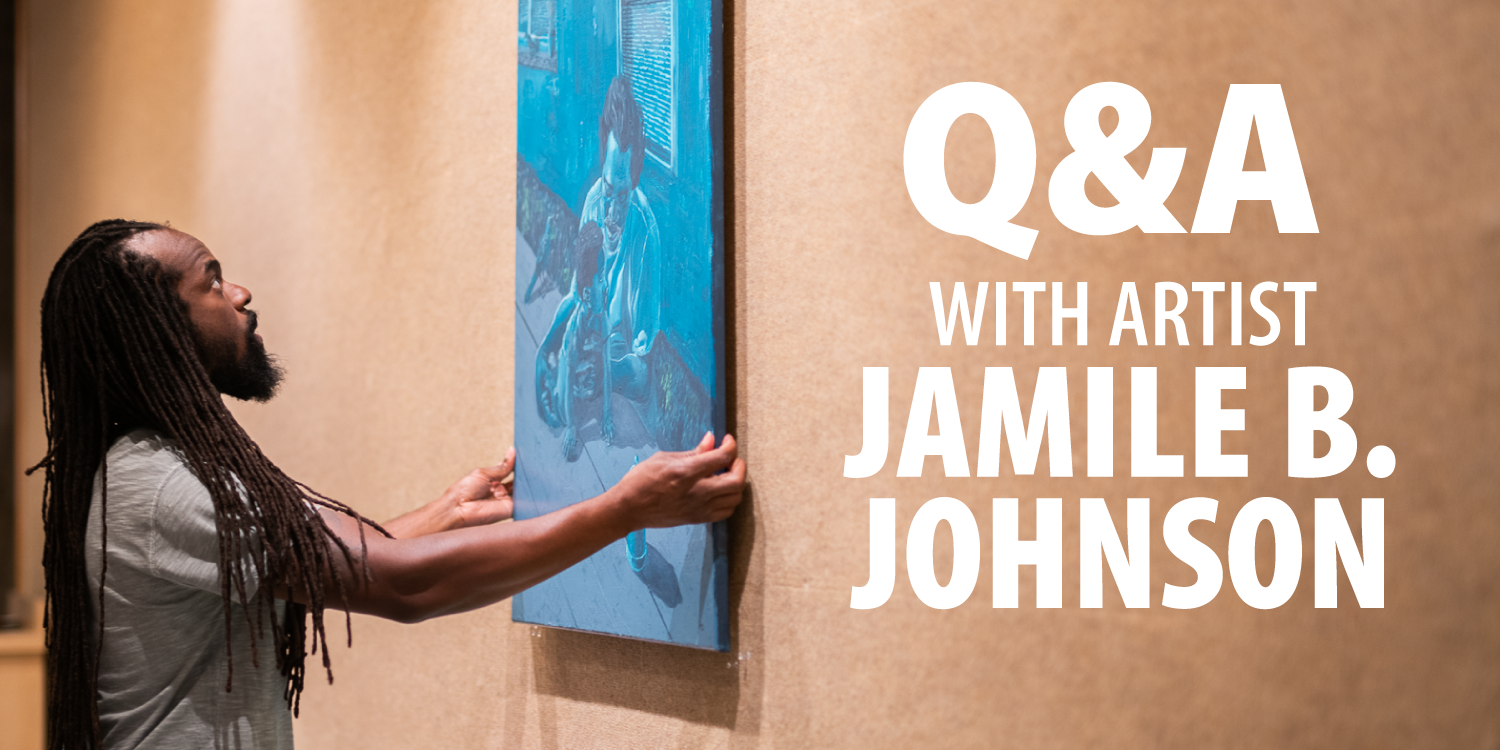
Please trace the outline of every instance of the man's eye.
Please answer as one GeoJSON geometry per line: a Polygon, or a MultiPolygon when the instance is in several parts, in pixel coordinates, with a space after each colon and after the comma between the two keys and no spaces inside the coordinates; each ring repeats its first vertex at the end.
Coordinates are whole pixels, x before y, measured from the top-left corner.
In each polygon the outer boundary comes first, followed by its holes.
{"type": "Polygon", "coordinates": [[[221,280],[215,278],[212,283],[212,288],[217,289],[221,287],[221,280]]]}

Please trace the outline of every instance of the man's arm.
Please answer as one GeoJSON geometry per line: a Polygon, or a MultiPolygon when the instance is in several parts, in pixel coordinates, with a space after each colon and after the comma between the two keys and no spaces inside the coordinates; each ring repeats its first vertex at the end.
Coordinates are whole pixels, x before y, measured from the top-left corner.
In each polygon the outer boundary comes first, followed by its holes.
{"type": "MultiPolygon", "coordinates": [[[[348,568],[341,554],[335,555],[340,581],[324,582],[331,606],[409,623],[481,607],[511,596],[566,569],[636,529],[718,521],[728,517],[741,500],[746,471],[733,438],[726,436],[721,447],[713,448],[710,434],[696,450],[679,453],[658,453],[632,469],[617,485],[599,496],[540,517],[517,522],[465,528],[407,539],[389,539],[368,528],[363,530],[367,553],[363,570],[348,568]],[[347,602],[338,601],[339,585],[349,594],[347,602]]],[[[323,511],[329,527],[358,556],[361,542],[358,521],[339,513],[323,511]]],[[[306,601],[298,591],[284,597],[306,601]]]]}

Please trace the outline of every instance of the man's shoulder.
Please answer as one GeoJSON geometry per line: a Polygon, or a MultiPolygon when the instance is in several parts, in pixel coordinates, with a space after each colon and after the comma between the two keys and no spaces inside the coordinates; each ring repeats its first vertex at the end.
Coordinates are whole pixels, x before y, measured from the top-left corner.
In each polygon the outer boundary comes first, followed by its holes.
{"type": "Polygon", "coordinates": [[[111,470],[118,466],[125,466],[145,468],[158,467],[165,467],[169,469],[185,465],[185,459],[181,450],[177,443],[161,432],[147,428],[138,428],[119,437],[111,445],[105,458],[111,470]]]}
{"type": "Polygon", "coordinates": [[[642,218],[648,220],[653,226],[655,223],[654,212],[650,201],[642,187],[638,186],[631,192],[631,207],[633,211],[642,214],[642,218]]]}
{"type": "Polygon", "coordinates": [[[640,241],[649,244],[655,244],[659,242],[658,227],[656,218],[651,204],[643,189],[637,187],[631,194],[630,214],[629,219],[630,223],[640,225],[635,233],[642,236],[640,241]]]}
{"type": "MultiPolygon", "coordinates": [[[[140,571],[152,578],[159,578],[193,588],[218,593],[220,549],[216,507],[208,489],[189,467],[177,443],[157,432],[137,430],[118,438],[109,448],[103,472],[96,476],[86,541],[91,560],[103,546],[103,532],[107,525],[111,561],[140,571]]],[[[129,585],[122,579],[116,586],[129,585]]]]}
{"type": "Polygon", "coordinates": [[[106,479],[112,504],[117,498],[124,502],[154,502],[169,483],[175,486],[185,484],[191,490],[195,484],[201,486],[189,470],[184,454],[175,441],[158,431],[147,429],[137,429],[123,435],[113,442],[106,455],[105,462],[106,479]]]}

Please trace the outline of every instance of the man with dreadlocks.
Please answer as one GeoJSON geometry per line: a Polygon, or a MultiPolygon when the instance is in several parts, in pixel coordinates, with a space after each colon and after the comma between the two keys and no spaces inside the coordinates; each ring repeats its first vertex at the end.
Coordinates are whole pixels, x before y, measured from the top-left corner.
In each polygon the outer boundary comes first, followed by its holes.
{"type": "Polygon", "coordinates": [[[634,530],[725,519],[741,499],[746,469],[730,436],[717,448],[709,434],[693,452],[655,454],[603,495],[536,519],[494,525],[512,512],[507,478],[516,461],[513,449],[499,466],[476,470],[450,487],[439,499],[382,527],[287,476],[266,458],[227,410],[221,396],[264,401],[273,396],[282,374],[257,334],[249,291],[224,280],[221,265],[200,241],[162,225],[112,220],[90,226],[70,245],[54,268],[42,304],[42,370],[48,454],[36,468],[44,468],[50,748],[288,748],[307,655],[323,647],[322,663],[332,681],[323,617],[327,606],[409,622],[486,606],[546,579],[634,530]]]}

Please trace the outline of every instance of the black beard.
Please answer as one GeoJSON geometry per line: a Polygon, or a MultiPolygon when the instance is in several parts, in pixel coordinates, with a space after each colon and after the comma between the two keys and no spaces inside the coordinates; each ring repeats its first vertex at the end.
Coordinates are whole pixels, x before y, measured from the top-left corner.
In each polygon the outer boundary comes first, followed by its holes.
{"type": "MultiPolygon", "coordinates": [[[[252,311],[248,311],[249,323],[246,334],[247,346],[244,358],[233,364],[217,368],[210,372],[210,381],[221,394],[243,401],[265,402],[273,398],[284,376],[284,371],[274,356],[267,351],[262,341],[255,337],[254,332],[257,325],[257,315],[252,311]]],[[[230,351],[221,360],[232,358],[234,352],[230,351]]]]}

